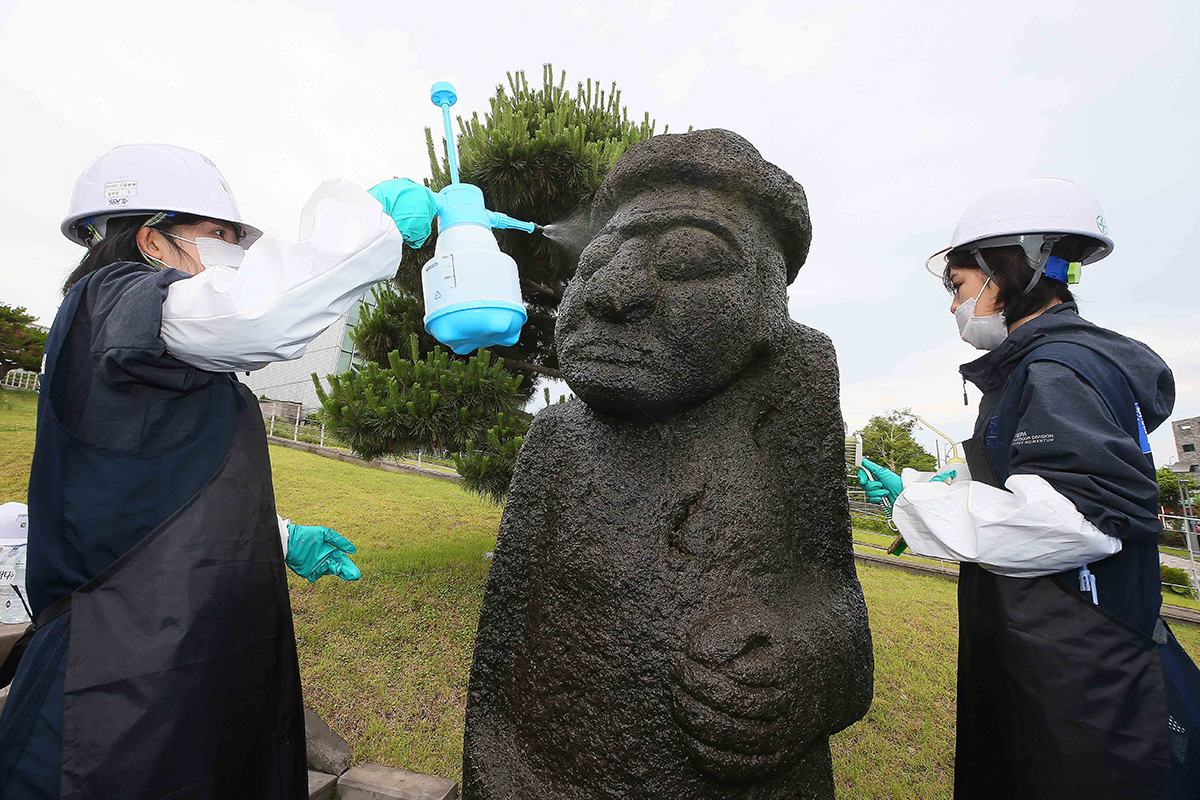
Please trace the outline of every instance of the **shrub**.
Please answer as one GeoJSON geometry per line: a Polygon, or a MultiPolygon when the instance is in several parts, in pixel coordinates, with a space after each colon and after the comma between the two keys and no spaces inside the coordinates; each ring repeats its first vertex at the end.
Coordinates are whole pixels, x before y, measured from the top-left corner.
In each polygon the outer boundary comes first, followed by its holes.
{"type": "Polygon", "coordinates": [[[1169,528],[1164,528],[1159,535],[1159,544],[1161,545],[1183,549],[1186,549],[1186,542],[1182,531],[1169,528]]]}
{"type": "Polygon", "coordinates": [[[857,514],[851,513],[852,528],[884,535],[894,535],[895,531],[890,528],[886,519],[872,518],[857,514]]]}
{"type": "Polygon", "coordinates": [[[1187,572],[1183,569],[1160,565],[1160,574],[1164,590],[1193,599],[1197,599],[1197,593],[1190,580],[1187,572]]]}

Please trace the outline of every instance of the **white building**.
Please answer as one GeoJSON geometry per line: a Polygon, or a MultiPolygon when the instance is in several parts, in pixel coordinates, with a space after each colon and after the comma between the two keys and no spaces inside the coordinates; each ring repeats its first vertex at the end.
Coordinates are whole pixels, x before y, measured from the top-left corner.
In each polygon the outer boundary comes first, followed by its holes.
{"type": "Polygon", "coordinates": [[[339,319],[309,344],[303,356],[293,360],[273,363],[248,375],[243,373],[236,376],[260,398],[297,402],[310,414],[321,407],[311,376],[316,373],[327,388],[325,376],[347,372],[356,358],[354,346],[350,333],[358,323],[361,307],[367,301],[363,300],[353,306],[348,313],[339,319]]]}

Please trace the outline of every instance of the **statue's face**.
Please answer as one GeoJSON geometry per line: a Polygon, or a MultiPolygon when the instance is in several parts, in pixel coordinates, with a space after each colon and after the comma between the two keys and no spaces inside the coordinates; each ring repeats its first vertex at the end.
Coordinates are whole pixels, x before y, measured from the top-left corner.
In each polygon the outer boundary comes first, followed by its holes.
{"type": "Polygon", "coordinates": [[[758,217],[736,198],[695,187],[671,186],[645,193],[623,203],[582,252],[577,271],[560,305],[556,334],[560,365],[573,391],[591,406],[613,415],[668,413],[698,404],[734,381],[760,351],[765,308],[782,309],[784,292],[782,258],[758,217]],[[777,303],[764,296],[778,294],[777,303]]]}

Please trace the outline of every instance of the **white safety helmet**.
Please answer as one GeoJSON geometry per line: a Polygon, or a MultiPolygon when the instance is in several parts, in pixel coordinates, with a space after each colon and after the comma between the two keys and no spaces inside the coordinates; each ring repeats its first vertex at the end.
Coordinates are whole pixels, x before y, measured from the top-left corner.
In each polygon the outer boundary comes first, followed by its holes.
{"type": "Polygon", "coordinates": [[[262,230],[244,223],[229,187],[216,166],[202,154],[180,147],[162,144],[134,144],[116,147],[93,161],[78,178],[72,193],[68,214],[61,224],[61,232],[75,243],[87,245],[106,236],[108,219],[156,213],[184,213],[235,223],[244,230],[239,243],[246,249],[262,235],[262,230]]]}
{"type": "MultiPolygon", "coordinates": [[[[940,278],[943,274],[948,254],[955,249],[968,247],[985,273],[991,276],[991,271],[979,253],[980,249],[1017,245],[1022,247],[1034,275],[1026,291],[1031,290],[1045,273],[1053,244],[1068,235],[1084,236],[1090,243],[1080,261],[1070,265],[1070,282],[1077,282],[1079,266],[1096,262],[1112,252],[1113,244],[1097,198],[1082,186],[1068,179],[1046,177],[1021,180],[987,194],[969,206],[956,225],[949,246],[930,257],[925,268],[940,278]]],[[[1066,267],[1050,276],[1067,282],[1066,267]]]]}

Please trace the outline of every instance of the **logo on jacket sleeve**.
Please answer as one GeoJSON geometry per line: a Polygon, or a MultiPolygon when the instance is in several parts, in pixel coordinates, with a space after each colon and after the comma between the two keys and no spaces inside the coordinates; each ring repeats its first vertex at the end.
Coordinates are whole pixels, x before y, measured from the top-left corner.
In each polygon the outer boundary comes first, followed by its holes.
{"type": "Polygon", "coordinates": [[[1029,446],[1050,444],[1055,441],[1055,437],[1053,433],[1049,433],[1031,434],[1026,431],[1019,431],[1013,436],[1012,446],[1029,446]]]}

